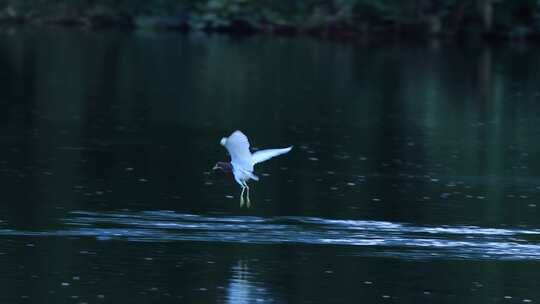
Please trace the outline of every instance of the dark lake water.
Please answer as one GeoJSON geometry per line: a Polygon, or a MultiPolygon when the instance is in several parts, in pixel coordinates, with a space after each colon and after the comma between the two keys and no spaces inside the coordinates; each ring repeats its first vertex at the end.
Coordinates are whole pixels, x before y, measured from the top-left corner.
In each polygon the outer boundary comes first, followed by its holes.
{"type": "Polygon", "coordinates": [[[493,47],[448,45],[439,43],[363,46],[297,37],[237,37],[191,34],[94,32],[20,29],[0,32],[0,182],[2,186],[0,218],[0,303],[538,303],[540,299],[540,190],[540,48],[515,44],[493,47]],[[260,181],[251,183],[252,208],[239,208],[240,189],[230,175],[211,171],[214,162],[228,159],[218,140],[236,129],[246,132],[254,148],[295,147],[291,153],[256,166],[260,181]]]}

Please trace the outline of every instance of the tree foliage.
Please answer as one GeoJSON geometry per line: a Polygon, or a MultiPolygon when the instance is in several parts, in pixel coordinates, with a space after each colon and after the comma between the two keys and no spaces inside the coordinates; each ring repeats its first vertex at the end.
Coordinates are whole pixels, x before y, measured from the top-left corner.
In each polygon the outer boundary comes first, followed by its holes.
{"type": "Polygon", "coordinates": [[[478,32],[507,35],[518,32],[533,34],[540,32],[540,0],[416,0],[406,1],[384,0],[306,0],[282,1],[260,0],[78,0],[0,0],[0,18],[5,21],[62,23],[66,21],[94,26],[123,24],[137,27],[146,26],[182,27],[200,30],[232,30],[272,31],[284,29],[296,31],[335,32],[396,31],[420,34],[453,34],[461,32],[478,32]]]}

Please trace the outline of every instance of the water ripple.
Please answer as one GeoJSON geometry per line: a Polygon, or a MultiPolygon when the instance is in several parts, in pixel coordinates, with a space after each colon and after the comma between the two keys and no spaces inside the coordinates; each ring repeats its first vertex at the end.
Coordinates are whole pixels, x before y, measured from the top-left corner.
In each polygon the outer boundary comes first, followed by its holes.
{"type": "Polygon", "coordinates": [[[188,241],[266,244],[308,244],[312,245],[357,246],[353,254],[368,256],[380,256],[411,259],[444,258],[451,259],[540,260],[540,229],[485,228],[473,226],[422,226],[380,221],[337,220],[309,217],[275,217],[271,218],[248,216],[208,216],[188,214],[181,214],[169,211],[123,212],[99,212],[77,211],[64,220],[65,228],[52,231],[24,231],[5,229],[0,229],[0,236],[67,237],[94,237],[99,240],[118,240],[148,242],[165,242],[188,241]]]}

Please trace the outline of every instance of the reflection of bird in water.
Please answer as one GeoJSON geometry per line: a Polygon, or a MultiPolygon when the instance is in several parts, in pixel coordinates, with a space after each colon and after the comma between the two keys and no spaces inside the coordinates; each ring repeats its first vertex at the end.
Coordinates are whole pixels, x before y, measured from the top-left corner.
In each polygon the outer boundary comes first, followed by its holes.
{"type": "Polygon", "coordinates": [[[220,169],[225,172],[232,172],[236,181],[242,188],[240,199],[240,206],[242,207],[244,203],[244,191],[247,190],[246,200],[246,204],[248,208],[250,207],[249,188],[246,182],[252,179],[257,181],[258,177],[253,174],[253,168],[255,164],[265,161],[273,157],[289,152],[293,148],[291,147],[279,149],[271,149],[261,150],[251,153],[249,149],[250,144],[247,137],[242,132],[237,130],[232,133],[229,137],[225,137],[221,139],[220,144],[226,148],[231,158],[231,162],[219,162],[214,166],[214,170],[220,169]]]}
{"type": "Polygon", "coordinates": [[[248,260],[240,259],[235,267],[233,267],[234,278],[238,281],[245,283],[249,283],[250,276],[249,267],[249,262],[248,260]]]}
{"type": "Polygon", "coordinates": [[[232,277],[231,275],[228,291],[228,303],[242,304],[243,303],[252,303],[257,298],[257,293],[263,293],[264,295],[265,290],[264,289],[258,292],[255,287],[253,282],[250,281],[254,279],[252,274],[250,273],[249,264],[248,260],[239,260],[236,265],[232,266],[232,277]]]}

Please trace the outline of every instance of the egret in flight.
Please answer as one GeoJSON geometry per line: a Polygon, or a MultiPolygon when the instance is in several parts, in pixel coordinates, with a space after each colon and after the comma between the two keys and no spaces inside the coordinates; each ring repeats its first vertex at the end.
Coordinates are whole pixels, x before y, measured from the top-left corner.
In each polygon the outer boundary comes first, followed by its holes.
{"type": "Polygon", "coordinates": [[[250,208],[249,187],[246,182],[252,179],[257,181],[258,177],[253,173],[254,165],[279,155],[287,153],[292,150],[292,146],[286,148],[261,150],[251,153],[249,148],[250,146],[248,139],[241,131],[237,130],[232,133],[229,137],[225,137],[221,139],[220,144],[226,148],[231,158],[231,162],[217,162],[213,169],[214,171],[219,169],[225,172],[232,172],[235,180],[242,187],[240,198],[240,207],[244,206],[244,193],[246,190],[246,206],[250,208]]]}

